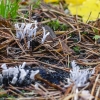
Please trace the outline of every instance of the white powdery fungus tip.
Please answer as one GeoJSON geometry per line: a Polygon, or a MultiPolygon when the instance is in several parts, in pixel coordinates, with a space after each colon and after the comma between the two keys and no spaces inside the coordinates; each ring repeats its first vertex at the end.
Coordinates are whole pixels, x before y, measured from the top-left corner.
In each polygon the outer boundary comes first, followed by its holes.
{"type": "Polygon", "coordinates": [[[4,70],[8,69],[7,68],[6,64],[5,63],[1,65],[1,68],[4,70]]]}
{"type": "Polygon", "coordinates": [[[36,33],[38,26],[37,27],[38,23],[36,19],[35,22],[35,26],[33,30],[34,36],[35,38],[36,34],[36,33]]]}
{"type": "Polygon", "coordinates": [[[24,68],[26,64],[26,62],[23,62],[22,66],[20,67],[23,68],[24,68]]]}
{"type": "Polygon", "coordinates": [[[34,22],[35,22],[35,27],[37,27],[38,23],[36,19],[34,22]]]}
{"type": "Polygon", "coordinates": [[[32,40],[33,35],[35,38],[37,30],[38,26],[37,27],[38,23],[36,19],[34,22],[34,26],[36,27],[33,27],[33,23],[25,23],[17,24],[19,23],[15,24],[16,34],[16,38],[20,39],[21,40],[25,38],[26,36],[28,40],[27,41],[27,46],[29,50],[30,46],[30,43],[32,40]]]}
{"type": "Polygon", "coordinates": [[[23,34],[27,36],[29,36],[32,26],[32,23],[27,23],[25,26],[24,30],[23,28],[23,34]]]}
{"type": "Polygon", "coordinates": [[[3,77],[8,77],[9,73],[8,74],[8,69],[4,70],[2,70],[2,73],[3,77]]]}
{"type": "Polygon", "coordinates": [[[19,79],[21,84],[22,82],[25,78],[25,77],[27,74],[25,70],[23,69],[19,69],[20,71],[20,76],[19,79]]]}
{"type": "Polygon", "coordinates": [[[21,23],[21,27],[19,28],[24,29],[25,25],[25,23],[21,23]]]}
{"type": "Polygon", "coordinates": [[[18,67],[14,67],[13,75],[17,75],[16,74],[18,75],[19,71],[18,67]]]}
{"type": "Polygon", "coordinates": [[[39,72],[39,70],[35,70],[37,71],[31,71],[30,79],[33,81],[35,80],[35,74],[36,76],[39,72]]]}
{"type": "Polygon", "coordinates": [[[21,65],[20,64],[18,68],[17,65],[15,68],[17,68],[21,69],[21,65]]]}
{"type": "Polygon", "coordinates": [[[16,25],[15,23],[16,34],[16,38],[21,39],[25,38],[24,37],[23,31],[25,26],[24,22],[23,24],[22,22],[20,28],[18,22],[16,25]]]}
{"type": "Polygon", "coordinates": [[[26,74],[30,73],[29,72],[29,70],[26,70],[26,74]]]}
{"type": "Polygon", "coordinates": [[[8,68],[8,72],[9,76],[12,76],[14,72],[14,68],[10,68],[12,67],[8,68]]]}
{"type": "Polygon", "coordinates": [[[17,24],[19,23],[15,24],[16,33],[16,37],[20,39],[22,39],[26,36],[32,37],[33,35],[36,36],[36,33],[38,26],[37,27],[38,23],[36,20],[34,23],[35,25],[34,29],[32,26],[33,26],[33,23],[28,23],[24,24],[26,23],[17,24]],[[19,27],[19,25],[20,25],[20,26],[19,27]]]}
{"type": "Polygon", "coordinates": [[[35,23],[35,27],[33,29],[33,27],[28,29],[29,33],[28,31],[28,36],[31,37],[34,35],[35,38],[36,34],[36,33],[38,26],[37,27],[38,23],[35,19],[34,25],[35,23]]]}
{"type": "MultiPolygon", "coordinates": [[[[5,67],[7,68],[3,67],[2,66],[3,70],[2,68],[2,74],[0,74],[0,85],[4,85],[9,84],[16,85],[20,86],[18,85],[23,85],[24,84],[26,86],[32,83],[35,79],[35,75],[39,73],[39,70],[33,71],[35,70],[31,69],[30,65],[28,69],[24,67],[26,67],[25,64],[26,66],[26,62],[23,62],[22,65],[17,66],[13,67],[8,67],[10,68],[5,67]]],[[[1,65],[4,66],[5,66],[5,64],[1,65]]]]}
{"type": "Polygon", "coordinates": [[[17,66],[13,68],[14,69],[10,71],[14,72],[12,74],[8,73],[11,75],[13,75],[13,80],[12,78],[11,84],[14,84],[12,85],[16,84],[16,83],[18,79],[17,79],[19,72],[19,70],[17,66]]]}
{"type": "Polygon", "coordinates": [[[88,70],[90,69],[83,69],[81,70],[79,66],[77,66],[75,61],[72,61],[71,66],[72,64],[72,70],[70,70],[70,79],[68,80],[68,84],[71,84],[73,82],[76,86],[77,87],[83,87],[89,84],[87,81],[95,71],[95,69],[94,69],[91,71],[88,70]],[[72,81],[72,82],[71,83],[71,81],[72,81]]]}
{"type": "Polygon", "coordinates": [[[29,50],[30,46],[30,42],[32,41],[28,41],[27,43],[27,47],[29,50]]]}
{"type": "Polygon", "coordinates": [[[45,33],[47,32],[46,31],[44,27],[42,27],[43,31],[43,37],[41,41],[41,42],[43,45],[48,35],[50,35],[50,32],[45,33]]]}
{"type": "Polygon", "coordinates": [[[71,63],[72,68],[73,68],[77,66],[75,61],[74,59],[71,63]]]}
{"type": "Polygon", "coordinates": [[[12,85],[16,84],[17,80],[17,78],[18,77],[14,76],[11,82],[11,84],[14,84],[12,85]]]}
{"type": "Polygon", "coordinates": [[[37,26],[33,29],[32,33],[33,32],[34,37],[36,37],[36,32],[38,27],[37,26]]]}

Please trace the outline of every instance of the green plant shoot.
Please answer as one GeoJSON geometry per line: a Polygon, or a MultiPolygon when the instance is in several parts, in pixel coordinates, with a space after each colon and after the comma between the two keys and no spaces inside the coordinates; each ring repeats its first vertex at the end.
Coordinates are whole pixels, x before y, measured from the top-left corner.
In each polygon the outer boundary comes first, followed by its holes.
{"type": "Polygon", "coordinates": [[[96,40],[100,39],[100,35],[96,35],[92,38],[96,40]]]}
{"type": "Polygon", "coordinates": [[[17,12],[19,7],[18,3],[19,5],[19,1],[16,2],[16,0],[15,1],[7,0],[0,0],[0,16],[7,19],[15,19],[17,15],[17,12]]]}

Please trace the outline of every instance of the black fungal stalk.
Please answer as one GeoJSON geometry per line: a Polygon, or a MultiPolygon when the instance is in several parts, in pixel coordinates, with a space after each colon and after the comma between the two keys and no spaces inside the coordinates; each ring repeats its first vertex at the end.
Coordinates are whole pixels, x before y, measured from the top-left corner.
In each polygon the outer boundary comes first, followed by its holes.
{"type": "MultiPolygon", "coordinates": [[[[2,84],[6,86],[10,86],[8,85],[11,84],[14,86],[27,86],[35,82],[36,81],[37,81],[36,79],[35,81],[35,77],[38,73],[39,75],[41,78],[42,79],[44,79],[48,84],[48,82],[52,84],[55,84],[60,85],[60,82],[64,82],[65,79],[69,77],[69,73],[68,72],[56,69],[52,70],[54,71],[44,69],[44,68],[37,67],[31,68],[30,66],[26,66],[26,65],[25,61],[23,64],[18,66],[14,67],[7,68],[6,64],[2,65],[2,69],[3,69],[1,74],[0,75],[0,82],[1,86],[2,84]]],[[[41,80],[37,80],[39,81],[41,81],[41,80]]]]}

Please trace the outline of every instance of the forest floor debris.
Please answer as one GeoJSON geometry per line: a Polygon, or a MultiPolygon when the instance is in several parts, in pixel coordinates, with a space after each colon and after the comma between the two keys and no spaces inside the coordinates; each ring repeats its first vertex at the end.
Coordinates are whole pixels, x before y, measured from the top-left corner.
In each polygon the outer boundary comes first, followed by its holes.
{"type": "Polygon", "coordinates": [[[16,97],[19,100],[70,100],[74,97],[74,100],[92,100],[93,97],[96,100],[100,100],[100,38],[94,35],[99,35],[100,31],[100,20],[93,22],[85,23],[81,22],[81,19],[77,16],[73,16],[65,14],[61,6],[55,7],[52,5],[41,3],[39,7],[34,9],[31,8],[30,5],[25,8],[20,8],[18,13],[21,15],[17,17],[17,22],[12,23],[12,22],[0,17],[0,31],[0,65],[1,66],[6,63],[7,67],[6,69],[3,67],[3,70],[0,66],[0,71],[2,75],[5,71],[9,73],[8,69],[14,69],[12,70],[18,69],[19,76],[14,77],[14,82],[9,81],[7,85],[1,84],[3,80],[0,80],[0,98],[8,100],[15,100],[16,97]],[[26,74],[24,70],[28,70],[32,73],[34,71],[38,71],[36,76],[32,75],[29,75],[30,79],[35,78],[34,83],[32,80],[28,86],[21,86],[24,84],[11,84],[15,82],[15,78],[25,78],[26,74]],[[76,65],[71,66],[71,61],[75,60],[76,65]],[[73,69],[73,66],[80,66],[75,69],[73,69]],[[78,79],[78,77],[81,81],[81,84],[78,79]],[[79,74],[84,74],[82,75],[76,76],[79,74]],[[27,13],[26,18],[24,15],[27,13]],[[21,77],[21,73],[24,73],[21,77]],[[90,84],[86,84],[87,81],[90,84]],[[81,80],[84,79],[84,82],[81,80]],[[22,24],[23,22],[23,26],[21,26],[22,24]],[[69,81],[69,77],[71,77],[70,79],[69,81]],[[77,72],[75,75],[76,70],[77,72]]]}

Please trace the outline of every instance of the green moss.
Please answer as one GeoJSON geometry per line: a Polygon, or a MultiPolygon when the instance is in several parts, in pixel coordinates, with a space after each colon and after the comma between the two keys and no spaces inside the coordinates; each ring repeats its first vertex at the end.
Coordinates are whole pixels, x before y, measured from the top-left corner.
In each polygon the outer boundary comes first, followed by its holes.
{"type": "Polygon", "coordinates": [[[73,46],[72,48],[75,52],[76,54],[80,54],[80,47],[78,46],[73,46]]]}
{"type": "Polygon", "coordinates": [[[46,24],[51,27],[54,31],[63,31],[67,30],[68,26],[64,24],[59,24],[61,23],[57,20],[49,22],[46,24]]]}

